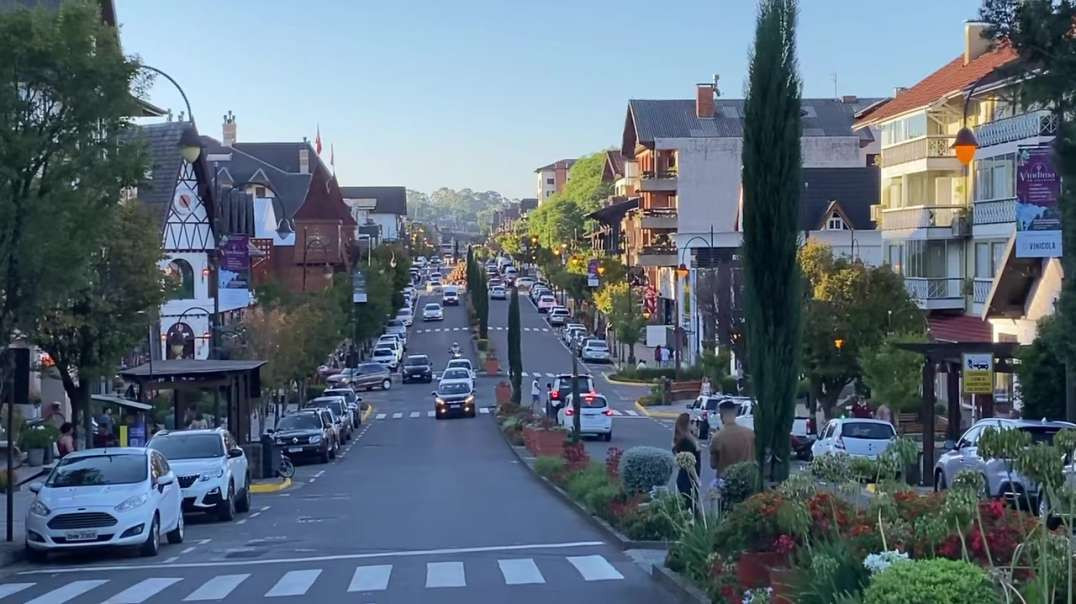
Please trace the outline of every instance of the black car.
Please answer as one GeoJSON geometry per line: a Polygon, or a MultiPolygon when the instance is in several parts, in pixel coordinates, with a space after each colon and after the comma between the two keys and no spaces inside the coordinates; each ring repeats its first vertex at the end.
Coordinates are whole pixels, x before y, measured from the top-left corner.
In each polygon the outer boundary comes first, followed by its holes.
{"type": "Polygon", "coordinates": [[[280,419],[275,430],[271,433],[276,445],[284,450],[290,458],[295,459],[300,457],[309,458],[317,458],[323,463],[327,463],[336,453],[333,445],[334,435],[331,423],[327,423],[320,412],[313,410],[308,410],[287,415],[280,419]]]}
{"type": "Polygon", "coordinates": [[[432,363],[427,355],[409,355],[404,361],[401,374],[402,376],[402,382],[418,381],[428,383],[432,383],[432,363]]]}
{"type": "Polygon", "coordinates": [[[465,380],[450,380],[441,382],[436,390],[432,393],[435,399],[435,405],[436,419],[440,420],[452,414],[458,414],[472,418],[476,416],[475,397],[470,383],[465,380]]]}

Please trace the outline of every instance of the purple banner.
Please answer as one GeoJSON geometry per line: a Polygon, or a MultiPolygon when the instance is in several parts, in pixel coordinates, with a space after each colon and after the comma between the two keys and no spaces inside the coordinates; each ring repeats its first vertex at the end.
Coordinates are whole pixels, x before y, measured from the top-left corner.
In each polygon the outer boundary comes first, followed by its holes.
{"type": "Polygon", "coordinates": [[[1060,212],[1058,202],[1060,195],[1060,178],[1053,165],[1053,149],[1048,145],[1020,147],[1017,154],[1016,177],[1016,238],[1015,253],[1017,257],[1059,257],[1062,253],[1060,212]]]}
{"type": "Polygon", "coordinates": [[[247,271],[250,267],[249,242],[249,237],[246,235],[229,235],[220,243],[220,268],[230,271],[237,272],[247,271]]]}

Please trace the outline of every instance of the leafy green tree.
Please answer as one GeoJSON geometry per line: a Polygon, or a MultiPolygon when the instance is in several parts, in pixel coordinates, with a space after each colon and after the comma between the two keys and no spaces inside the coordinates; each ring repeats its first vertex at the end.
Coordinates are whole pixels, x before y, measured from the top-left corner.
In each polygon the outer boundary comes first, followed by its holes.
{"type": "MultiPolygon", "coordinates": [[[[1072,25],[1076,20],[1076,4],[1071,0],[985,0],[981,12],[982,19],[991,25],[989,33],[998,43],[1005,44],[1017,52],[1018,62],[1001,68],[1002,75],[1014,76],[1019,82],[1019,98],[1023,107],[1039,106],[1048,108],[1056,115],[1057,129],[1053,143],[1055,168],[1060,176],[1062,185],[1059,203],[1061,214],[1063,256],[1061,262],[1066,276],[1057,305],[1057,313],[1064,332],[1076,334],[1076,256],[1076,192],[1076,123],[1071,119],[1076,109],[1076,39],[1072,34],[1072,25]]],[[[1076,339],[1068,338],[1057,351],[1066,367],[1066,419],[1076,422],[1076,339]]]]}
{"type": "Polygon", "coordinates": [[[1029,418],[1065,419],[1065,367],[1063,359],[1064,349],[1072,335],[1064,331],[1062,321],[1056,316],[1048,316],[1039,320],[1037,328],[1037,338],[1029,345],[1021,348],[1017,356],[1020,362],[1016,366],[1016,373],[1019,383],[1019,394],[1023,405],[1022,416],[1029,418]]]}
{"type": "Polygon", "coordinates": [[[745,110],[742,157],[744,210],[743,249],[748,366],[758,402],[755,425],[756,447],[760,470],[776,480],[787,477],[790,460],[789,434],[792,424],[799,369],[802,309],[802,279],[797,261],[799,198],[802,181],[800,80],[797,73],[795,30],[798,9],[796,0],[762,0],[759,7],[745,110]]]}
{"type": "Polygon", "coordinates": [[[508,318],[508,350],[510,377],[513,390],[512,399],[515,404],[520,404],[522,397],[522,369],[520,312],[518,290],[511,287],[511,294],[508,318]]]}
{"type": "Polygon", "coordinates": [[[528,233],[537,237],[541,246],[551,249],[562,244],[570,245],[577,237],[583,233],[585,212],[580,204],[574,200],[555,195],[548,200],[544,202],[528,216],[528,233]]]}
{"type": "MultiPolygon", "coordinates": [[[[0,81],[0,340],[11,341],[17,329],[33,331],[43,309],[55,309],[72,299],[81,298],[88,287],[93,287],[102,241],[97,233],[111,230],[114,208],[118,205],[123,189],[138,184],[145,172],[145,158],[140,147],[131,140],[129,117],[138,113],[131,86],[136,85],[137,61],[123,57],[116,30],[102,23],[96,2],[65,2],[58,11],[17,9],[0,12],[0,65],[5,66],[0,81]]],[[[98,364],[98,358],[86,358],[88,371],[98,364]]],[[[111,352],[111,343],[99,352],[111,352]]]]}
{"type": "Polygon", "coordinates": [[[554,195],[547,202],[560,198],[573,200],[584,213],[593,212],[601,206],[601,202],[613,193],[613,185],[602,181],[603,174],[606,161],[606,152],[603,150],[581,158],[575,161],[569,172],[568,178],[561,192],[554,195]]]}
{"type": "Polygon", "coordinates": [[[609,317],[609,321],[618,340],[627,346],[629,351],[629,365],[635,365],[634,346],[640,339],[640,334],[646,323],[641,311],[639,302],[635,298],[629,285],[625,281],[609,282],[595,294],[595,305],[598,310],[609,317]]]}
{"type": "Polygon", "coordinates": [[[886,336],[877,344],[862,349],[861,357],[863,382],[871,389],[871,398],[878,403],[887,405],[894,412],[911,412],[919,409],[923,403],[920,394],[923,354],[899,349],[896,344],[906,342],[921,342],[926,340],[925,334],[921,331],[899,332],[886,336]]]}

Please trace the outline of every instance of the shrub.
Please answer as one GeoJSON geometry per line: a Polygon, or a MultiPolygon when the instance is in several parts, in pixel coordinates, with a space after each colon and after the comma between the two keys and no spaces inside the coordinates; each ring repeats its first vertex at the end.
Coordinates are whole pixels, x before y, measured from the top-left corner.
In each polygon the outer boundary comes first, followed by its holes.
{"type": "Polygon", "coordinates": [[[542,456],[535,459],[534,469],[537,474],[546,478],[553,479],[559,476],[565,470],[566,462],[562,457],[546,456],[542,456]]]}
{"type": "Polygon", "coordinates": [[[895,564],[874,576],[864,593],[864,604],[993,604],[1001,601],[986,574],[979,566],[961,561],[935,558],[918,560],[895,564]]]}
{"type": "Polygon", "coordinates": [[[37,449],[46,449],[52,446],[59,438],[59,432],[57,428],[50,424],[42,424],[32,428],[23,430],[19,439],[19,446],[22,450],[37,449]]]}
{"type": "Polygon", "coordinates": [[[651,446],[639,446],[628,449],[621,458],[619,470],[626,489],[629,493],[646,492],[654,487],[668,484],[674,469],[675,464],[674,457],[670,451],[651,446]]]}
{"type": "Polygon", "coordinates": [[[861,559],[844,540],[827,540],[818,542],[809,550],[801,550],[796,556],[792,583],[796,604],[827,604],[848,599],[860,595],[870,579],[870,571],[865,567],[861,559]]]}
{"type": "Polygon", "coordinates": [[[572,498],[580,502],[585,502],[588,495],[599,488],[613,484],[605,471],[604,465],[595,463],[569,474],[565,483],[565,489],[572,498]]]}
{"type": "Polygon", "coordinates": [[[623,524],[623,530],[629,538],[637,540],[675,540],[680,533],[681,527],[685,526],[690,519],[690,514],[685,505],[682,497],[677,493],[666,493],[657,497],[647,504],[639,506],[634,513],[625,518],[623,524]]]}
{"type": "Polygon", "coordinates": [[[731,504],[738,504],[759,491],[759,468],[757,462],[750,461],[736,463],[730,466],[723,472],[724,487],[722,492],[724,500],[731,504]]]}
{"type": "Polygon", "coordinates": [[[622,491],[618,486],[610,483],[604,485],[598,486],[585,495],[583,502],[585,506],[590,512],[607,521],[613,522],[612,503],[622,496],[622,491]]]}

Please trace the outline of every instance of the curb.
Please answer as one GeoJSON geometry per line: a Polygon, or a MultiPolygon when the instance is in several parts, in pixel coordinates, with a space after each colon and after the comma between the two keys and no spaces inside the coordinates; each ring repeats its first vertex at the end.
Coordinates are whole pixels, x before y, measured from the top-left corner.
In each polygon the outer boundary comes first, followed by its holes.
{"type": "Polygon", "coordinates": [[[4,567],[16,564],[25,560],[26,558],[25,549],[22,545],[17,547],[11,547],[0,550],[0,567],[4,567]]]}
{"type": "Polygon", "coordinates": [[[651,568],[651,575],[657,583],[661,584],[676,595],[677,601],[687,604],[711,604],[712,600],[701,590],[673,571],[662,565],[655,564],[651,568]]]}
{"type": "Polygon", "coordinates": [[[631,386],[646,387],[653,386],[655,382],[639,382],[629,381],[615,380],[610,377],[611,374],[608,372],[603,372],[602,375],[606,381],[612,384],[621,385],[631,386]]]}
{"type": "Polygon", "coordinates": [[[642,405],[637,399],[634,404],[636,409],[644,415],[648,417],[659,418],[675,419],[681,414],[677,412],[651,410],[646,406],[642,405]]]}
{"type": "Polygon", "coordinates": [[[574,500],[571,496],[558,486],[547,479],[537,474],[516,447],[509,442],[498,425],[497,429],[506,445],[534,479],[541,483],[587,520],[610,541],[622,550],[631,549],[664,549],[668,548],[668,543],[663,541],[639,541],[630,539],[602,519],[593,515],[583,506],[574,500]]]}
{"type": "Polygon", "coordinates": [[[282,491],[288,488],[292,485],[292,479],[286,478],[278,483],[253,484],[249,487],[252,493],[262,494],[271,493],[282,491]]]}

